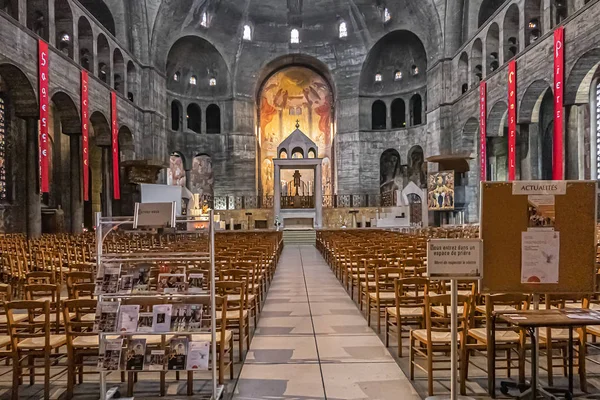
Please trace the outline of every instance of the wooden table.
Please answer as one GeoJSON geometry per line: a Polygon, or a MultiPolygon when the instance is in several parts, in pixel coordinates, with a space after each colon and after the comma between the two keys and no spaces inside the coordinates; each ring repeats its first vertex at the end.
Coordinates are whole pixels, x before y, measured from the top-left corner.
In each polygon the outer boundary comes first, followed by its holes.
{"type": "MultiPolygon", "coordinates": [[[[519,397],[526,397],[530,394],[533,399],[537,398],[538,393],[549,398],[554,398],[552,392],[557,393],[567,391],[537,387],[537,369],[538,359],[536,329],[544,327],[553,328],[567,328],[569,332],[569,337],[568,356],[569,360],[568,373],[568,394],[572,396],[573,392],[573,328],[600,324],[600,311],[596,310],[582,309],[551,309],[548,310],[506,311],[494,312],[492,315],[491,334],[492,344],[491,348],[493,353],[495,353],[495,324],[497,319],[515,326],[526,330],[531,338],[532,344],[532,360],[531,364],[532,374],[532,382],[528,390],[522,393],[519,397]]],[[[492,386],[489,390],[492,397],[495,398],[495,371],[493,367],[488,373],[492,374],[492,386]]],[[[491,354],[493,360],[496,354],[491,354]]]]}

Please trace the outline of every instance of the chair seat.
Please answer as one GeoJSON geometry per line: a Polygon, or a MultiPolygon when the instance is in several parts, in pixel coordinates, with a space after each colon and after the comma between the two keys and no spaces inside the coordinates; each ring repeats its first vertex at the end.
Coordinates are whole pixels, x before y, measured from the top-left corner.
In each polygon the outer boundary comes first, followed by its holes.
{"type": "MultiPolygon", "coordinates": [[[[444,306],[433,306],[432,309],[433,312],[438,315],[443,316],[444,314],[444,306]]],[[[464,306],[458,306],[457,309],[457,313],[462,315],[464,311],[464,306]]],[[[451,309],[449,306],[445,309],[447,310],[447,315],[450,315],[451,309]]]]}
{"type": "MultiPolygon", "coordinates": [[[[228,320],[235,320],[239,319],[240,314],[239,310],[230,310],[226,312],[227,321],[228,320]]],[[[216,319],[221,319],[222,317],[222,312],[217,310],[215,313],[216,317],[216,319]]],[[[243,311],[242,315],[243,314],[242,318],[246,319],[248,316],[248,309],[244,310],[243,311]]]]}
{"type": "MultiPolygon", "coordinates": [[[[569,337],[569,330],[565,328],[556,328],[551,330],[551,337],[552,341],[568,341],[569,337]]],[[[546,342],[548,338],[547,335],[547,328],[539,328],[539,336],[541,341],[546,342]]],[[[574,328],[573,335],[574,340],[577,339],[577,333],[574,328]]]]}
{"type": "Polygon", "coordinates": [[[81,317],[81,321],[84,322],[91,322],[95,321],[96,317],[96,314],[94,313],[87,313],[89,314],[85,314],[81,317]]]}
{"type": "MultiPolygon", "coordinates": [[[[35,338],[28,338],[21,341],[17,345],[19,349],[30,350],[43,349],[45,345],[45,337],[37,337],[35,338]]],[[[66,344],[66,335],[50,335],[49,344],[51,348],[57,348],[62,346],[66,344]]]]}
{"type": "MultiPolygon", "coordinates": [[[[513,331],[499,330],[495,330],[495,339],[496,343],[514,343],[518,342],[520,338],[518,333],[513,331]]],[[[476,328],[468,330],[469,336],[474,338],[480,342],[487,343],[487,328],[476,328]]]]}
{"type": "MultiPolygon", "coordinates": [[[[195,342],[210,342],[211,340],[211,336],[210,332],[205,334],[198,334],[192,335],[192,339],[191,340],[195,342]]],[[[229,330],[226,330],[225,337],[225,348],[228,349],[230,344],[233,333],[229,330]]],[[[220,332],[218,331],[217,330],[216,337],[217,344],[220,344],[221,338],[220,332]]]]}
{"type": "MultiPolygon", "coordinates": [[[[496,305],[493,310],[497,312],[507,312],[516,311],[516,308],[512,306],[508,305],[496,305]]],[[[484,305],[480,305],[476,307],[476,311],[482,314],[486,314],[486,306],[484,305]]]]}
{"type": "MultiPolygon", "coordinates": [[[[240,300],[240,296],[239,294],[235,295],[228,294],[227,296],[227,300],[231,302],[239,302],[240,300]]],[[[249,296],[248,294],[248,301],[249,303],[253,303],[256,297],[254,294],[250,294],[249,296]]]]}
{"type": "MultiPolygon", "coordinates": [[[[424,311],[422,307],[400,307],[399,309],[401,317],[411,318],[419,318],[423,317],[423,313],[424,311]]],[[[396,307],[389,307],[385,309],[391,316],[395,317],[397,316],[396,307]]]]}
{"type": "MultiPolygon", "coordinates": [[[[19,322],[23,321],[28,318],[28,314],[13,314],[13,319],[15,322],[19,322]]],[[[7,317],[6,314],[2,314],[1,316],[0,314],[0,324],[4,325],[8,323],[7,317]]]]}
{"type": "Polygon", "coordinates": [[[586,332],[594,336],[600,336],[600,325],[595,325],[593,326],[587,326],[586,328],[586,332]]]}
{"type": "MultiPolygon", "coordinates": [[[[38,316],[34,318],[34,322],[43,322],[45,319],[45,315],[38,315],[38,316]]],[[[56,313],[51,313],[49,316],[50,322],[52,323],[56,322],[56,313]]],[[[63,313],[60,313],[59,316],[59,321],[62,321],[64,317],[63,318],[63,313]]],[[[70,313],[69,316],[71,318],[75,317],[76,314],[74,313],[70,313]]]]}
{"type": "Polygon", "coordinates": [[[11,344],[11,339],[9,335],[0,335],[0,349],[4,349],[5,348],[9,345],[11,344]]]}
{"type": "MultiPolygon", "coordinates": [[[[431,339],[432,343],[438,345],[447,344],[451,344],[451,332],[437,332],[433,331],[431,334],[431,339]]],[[[416,330],[412,330],[411,333],[413,337],[426,344],[428,340],[427,337],[427,329],[418,329],[416,330]]]]}
{"type": "MultiPolygon", "coordinates": [[[[382,301],[388,301],[395,300],[395,293],[393,292],[380,292],[379,294],[379,300],[382,301]]],[[[378,300],[378,296],[377,293],[369,293],[369,297],[374,301],[378,300]]]]}

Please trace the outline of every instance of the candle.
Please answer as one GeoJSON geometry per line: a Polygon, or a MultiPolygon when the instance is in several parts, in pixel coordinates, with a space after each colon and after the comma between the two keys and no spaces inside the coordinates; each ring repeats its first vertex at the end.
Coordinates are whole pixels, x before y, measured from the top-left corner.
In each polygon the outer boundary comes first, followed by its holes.
{"type": "Polygon", "coordinates": [[[366,218],[364,214],[361,217],[361,226],[362,228],[366,228],[366,218]]]}

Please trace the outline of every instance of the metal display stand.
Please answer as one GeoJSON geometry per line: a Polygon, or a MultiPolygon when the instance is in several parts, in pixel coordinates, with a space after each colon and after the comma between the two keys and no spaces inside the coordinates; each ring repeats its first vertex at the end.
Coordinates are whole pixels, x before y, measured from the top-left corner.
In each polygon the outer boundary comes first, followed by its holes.
{"type": "MultiPolygon", "coordinates": [[[[204,394],[212,400],[220,399],[224,390],[224,385],[218,385],[217,368],[216,321],[215,272],[214,211],[210,209],[208,222],[205,216],[190,216],[176,219],[176,223],[188,227],[195,224],[203,225],[204,229],[190,231],[170,232],[173,236],[194,233],[208,233],[208,252],[142,252],[120,253],[103,253],[103,246],[104,242],[111,232],[115,232],[120,228],[126,226],[132,228],[134,223],[134,217],[102,217],[100,213],[96,213],[96,238],[97,252],[96,265],[98,270],[103,263],[160,262],[210,262],[209,294],[165,294],[161,293],[151,294],[147,293],[137,294],[98,294],[98,301],[111,299],[160,297],[167,298],[187,297],[189,298],[210,297],[210,328],[211,340],[210,351],[212,359],[212,383],[210,393],[195,393],[194,397],[204,394]]],[[[183,337],[203,333],[199,332],[143,332],[121,333],[99,332],[99,341],[103,340],[105,336],[112,336],[119,335],[123,337],[139,335],[174,335],[183,337]]],[[[107,374],[114,371],[100,370],[100,400],[111,400],[118,392],[118,387],[107,389],[107,374]]],[[[128,229],[127,233],[146,233],[147,231],[128,229]]],[[[131,372],[162,372],[160,371],[127,371],[131,372]]]]}

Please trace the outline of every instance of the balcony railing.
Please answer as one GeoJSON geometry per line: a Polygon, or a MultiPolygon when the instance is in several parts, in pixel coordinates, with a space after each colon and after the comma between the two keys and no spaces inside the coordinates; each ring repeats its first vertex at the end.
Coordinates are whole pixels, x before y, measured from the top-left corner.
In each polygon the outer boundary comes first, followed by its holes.
{"type": "Polygon", "coordinates": [[[281,209],[315,209],[315,196],[281,196],[281,209]]]}

